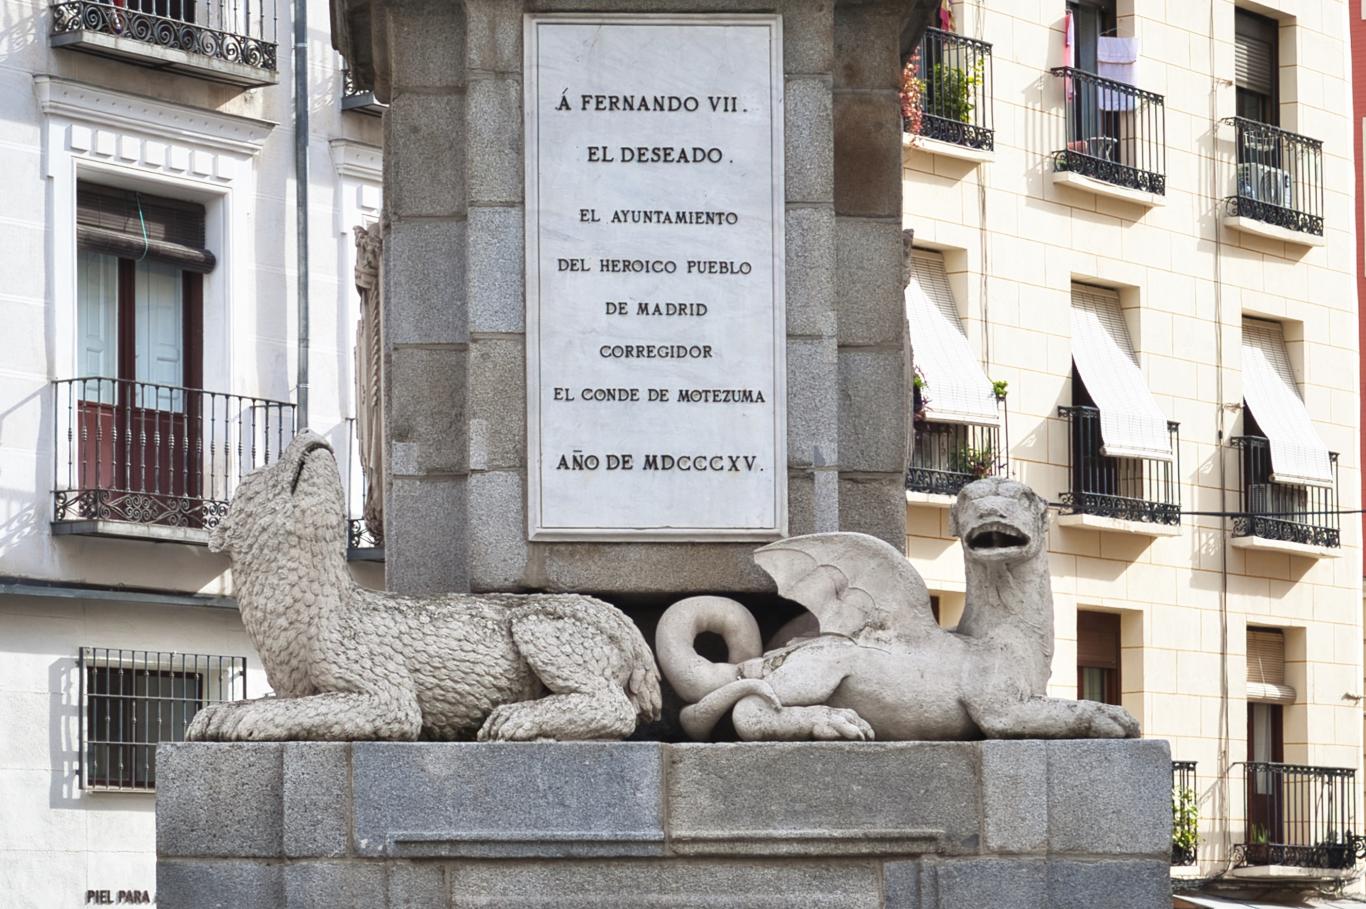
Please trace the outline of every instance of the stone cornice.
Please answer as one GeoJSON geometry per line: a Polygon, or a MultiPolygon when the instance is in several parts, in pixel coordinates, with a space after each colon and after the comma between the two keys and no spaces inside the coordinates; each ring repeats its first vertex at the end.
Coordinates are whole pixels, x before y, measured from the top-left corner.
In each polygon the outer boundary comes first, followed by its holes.
{"type": "Polygon", "coordinates": [[[378,183],[382,181],[382,151],[379,147],[345,138],[337,138],[329,142],[331,156],[335,169],[339,175],[378,183]]]}

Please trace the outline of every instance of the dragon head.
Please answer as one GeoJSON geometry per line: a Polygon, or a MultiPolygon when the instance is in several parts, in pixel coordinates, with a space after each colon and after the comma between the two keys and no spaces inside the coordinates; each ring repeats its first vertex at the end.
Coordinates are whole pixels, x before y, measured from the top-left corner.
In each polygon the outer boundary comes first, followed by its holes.
{"type": "Polygon", "coordinates": [[[345,545],[342,529],[344,498],[339,472],[330,446],[324,438],[311,430],[305,429],[297,434],[275,461],[248,474],[238,484],[227,513],[211,532],[209,545],[210,551],[226,553],[236,561],[249,560],[254,553],[262,553],[268,558],[277,558],[305,544],[323,549],[345,545]]]}
{"type": "Polygon", "coordinates": [[[977,561],[1014,563],[1032,559],[1043,550],[1046,534],[1046,502],[1029,487],[1017,481],[1001,478],[985,478],[964,486],[950,512],[950,532],[962,540],[966,557],[977,561]]]}

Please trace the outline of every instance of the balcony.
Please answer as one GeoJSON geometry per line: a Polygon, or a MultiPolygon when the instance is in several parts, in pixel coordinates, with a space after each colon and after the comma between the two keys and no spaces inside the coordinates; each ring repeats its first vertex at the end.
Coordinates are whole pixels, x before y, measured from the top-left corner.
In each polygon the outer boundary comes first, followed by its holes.
{"type": "Polygon", "coordinates": [[[351,111],[372,116],[382,116],[388,105],[376,100],[373,89],[359,88],[349,68],[343,68],[341,72],[342,79],[341,102],[341,110],[346,111],[351,111]]]}
{"type": "Polygon", "coordinates": [[[384,561],[383,526],[374,526],[366,516],[366,505],[370,496],[370,479],[362,469],[355,417],[347,421],[348,433],[348,469],[347,498],[348,530],[347,547],[348,559],[354,561],[384,561]]]}
{"type": "Polygon", "coordinates": [[[1304,873],[1293,876],[1310,879],[1330,877],[1353,869],[1362,849],[1363,840],[1355,834],[1355,770],[1346,768],[1319,767],[1265,762],[1245,762],[1243,766],[1247,816],[1241,841],[1234,844],[1234,857],[1240,868],[1239,878],[1267,876],[1249,869],[1304,869],[1304,873]]]}
{"type": "Polygon", "coordinates": [[[277,83],[275,0],[69,0],[52,4],[51,46],[81,51],[157,69],[183,73],[211,81],[247,87],[277,83]]]}
{"type": "Polygon", "coordinates": [[[295,410],[289,403],[226,393],[98,377],[54,381],[54,533],[202,543],[226,512],[231,494],[245,474],[278,458],[295,433],[295,410]]]}
{"type": "Polygon", "coordinates": [[[1231,439],[1231,444],[1240,451],[1240,495],[1239,514],[1233,520],[1234,545],[1242,548],[1267,548],[1315,554],[1314,550],[1338,550],[1341,544],[1338,510],[1338,453],[1329,452],[1333,475],[1332,485],[1321,486],[1277,483],[1272,480],[1271,448],[1268,439],[1260,436],[1242,436],[1231,439]],[[1259,546],[1256,541],[1264,541],[1273,545],[1259,546]],[[1240,546],[1240,539],[1249,541],[1240,546]]]}
{"type": "Polygon", "coordinates": [[[1305,245],[1321,245],[1324,231],[1323,214],[1324,208],[1322,142],[1244,118],[1234,117],[1224,121],[1234,127],[1236,158],[1233,195],[1224,198],[1225,224],[1237,229],[1305,245]]]}
{"type": "Polygon", "coordinates": [[[903,127],[912,145],[931,152],[974,160],[988,160],[994,148],[994,134],[992,114],[992,44],[935,28],[928,28],[909,60],[903,78],[903,127]]]}
{"type": "Polygon", "coordinates": [[[1057,67],[1051,71],[1064,85],[1064,147],[1053,152],[1054,182],[1147,205],[1161,204],[1165,191],[1165,105],[1163,96],[1071,67],[1057,67]]]}
{"type": "Polygon", "coordinates": [[[1069,473],[1072,487],[1059,496],[1067,511],[1060,519],[1061,524],[1125,530],[1152,535],[1171,535],[1179,532],[1180,517],[1179,474],[1179,423],[1167,422],[1168,433],[1174,457],[1171,461],[1152,458],[1111,457],[1102,453],[1100,411],[1095,406],[1060,406],[1059,415],[1069,421],[1069,473]],[[1068,521],[1069,517],[1100,519],[1068,521]]]}
{"type": "Polygon", "coordinates": [[[1172,839],[1171,866],[1194,866],[1198,860],[1198,801],[1196,785],[1196,761],[1172,761],[1172,839]]]}
{"type": "Polygon", "coordinates": [[[927,497],[925,501],[934,504],[934,496],[944,500],[955,497],[964,486],[978,479],[993,476],[1005,476],[1008,465],[1008,455],[1001,441],[1001,427],[994,425],[979,425],[959,423],[940,423],[917,420],[914,429],[914,448],[906,479],[907,492],[927,497]]]}

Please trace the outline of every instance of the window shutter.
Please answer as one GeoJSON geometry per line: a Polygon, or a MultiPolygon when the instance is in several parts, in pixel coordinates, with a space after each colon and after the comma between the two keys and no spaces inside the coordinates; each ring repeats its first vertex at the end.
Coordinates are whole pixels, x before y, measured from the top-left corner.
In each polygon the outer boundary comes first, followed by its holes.
{"type": "Polygon", "coordinates": [[[1285,683],[1284,656],[1284,634],[1278,630],[1249,628],[1247,634],[1247,679],[1248,699],[1252,701],[1283,703],[1294,703],[1296,691],[1285,683]]]}
{"type": "Polygon", "coordinates": [[[1273,93],[1274,75],[1277,62],[1274,58],[1276,23],[1241,11],[1235,11],[1235,86],[1270,97],[1273,93]]]}
{"type": "Polygon", "coordinates": [[[1087,612],[1079,612],[1077,617],[1078,641],[1078,667],[1118,669],[1120,657],[1120,617],[1114,614],[1087,612]]]}
{"type": "Polygon", "coordinates": [[[217,264],[214,255],[205,246],[205,209],[199,204],[81,182],[77,190],[77,240],[80,248],[126,258],[153,258],[171,262],[186,270],[207,273],[217,264]]]}

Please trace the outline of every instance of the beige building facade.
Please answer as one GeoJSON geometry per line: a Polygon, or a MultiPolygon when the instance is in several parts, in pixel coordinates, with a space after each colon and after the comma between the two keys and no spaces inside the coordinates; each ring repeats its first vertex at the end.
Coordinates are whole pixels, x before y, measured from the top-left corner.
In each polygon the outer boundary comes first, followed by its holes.
{"type": "Polygon", "coordinates": [[[1354,875],[1347,834],[1360,831],[1362,612],[1361,522],[1337,510],[1359,508],[1359,384],[1348,16],[1360,13],[1345,2],[1086,3],[960,3],[909,56],[904,163],[905,228],[914,231],[916,281],[907,299],[917,362],[916,455],[908,477],[907,552],[939,599],[940,621],[951,625],[962,608],[962,549],[949,533],[947,504],[962,481],[993,472],[1022,479],[1055,505],[1051,533],[1056,642],[1050,694],[1120,702],[1173,749],[1175,790],[1190,789],[1198,812],[1197,856],[1178,848],[1172,875],[1228,881],[1274,873],[1329,882],[1354,875]],[[946,335],[963,354],[944,357],[946,335]]]}

